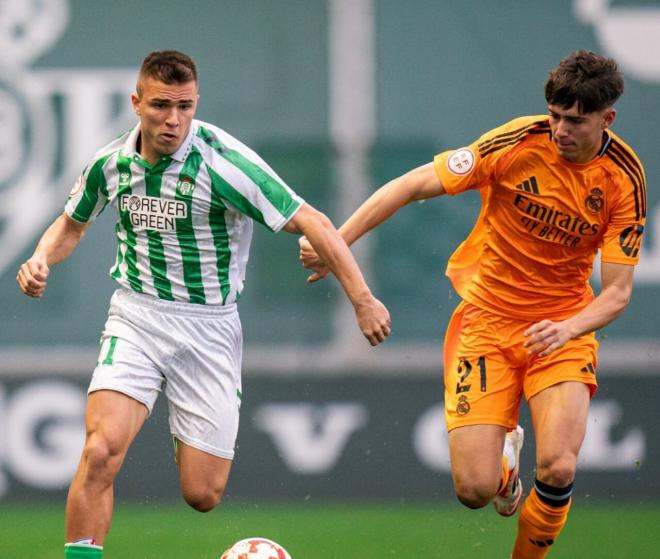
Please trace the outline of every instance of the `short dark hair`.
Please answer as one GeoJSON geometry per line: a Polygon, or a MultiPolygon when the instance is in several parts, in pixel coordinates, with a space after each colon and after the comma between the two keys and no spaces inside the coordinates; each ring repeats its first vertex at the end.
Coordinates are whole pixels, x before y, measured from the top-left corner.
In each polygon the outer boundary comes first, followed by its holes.
{"type": "Polygon", "coordinates": [[[138,83],[141,78],[148,77],[155,79],[169,85],[172,84],[183,84],[193,81],[197,82],[197,71],[196,66],[192,58],[185,54],[174,50],[164,50],[150,53],[145,58],[140,69],[138,83]]]}
{"type": "Polygon", "coordinates": [[[624,89],[623,75],[618,69],[617,64],[614,60],[586,50],[580,50],[572,53],[562,59],[555,69],[551,71],[545,86],[545,97],[548,104],[556,105],[566,109],[570,108],[576,103],[579,112],[584,114],[599,111],[613,105],[622,94],[624,89]]]}

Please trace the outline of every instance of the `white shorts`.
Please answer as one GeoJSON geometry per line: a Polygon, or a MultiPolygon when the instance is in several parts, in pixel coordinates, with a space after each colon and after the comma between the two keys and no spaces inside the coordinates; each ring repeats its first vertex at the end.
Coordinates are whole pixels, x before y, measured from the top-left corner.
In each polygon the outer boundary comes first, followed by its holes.
{"type": "Polygon", "coordinates": [[[235,442],[238,430],[241,389],[242,330],[236,305],[212,306],[164,301],[120,288],[111,297],[109,314],[101,340],[100,355],[87,393],[105,389],[121,392],[142,403],[151,411],[159,393],[163,388],[168,401],[170,430],[173,436],[192,447],[223,458],[233,459],[235,442]]]}

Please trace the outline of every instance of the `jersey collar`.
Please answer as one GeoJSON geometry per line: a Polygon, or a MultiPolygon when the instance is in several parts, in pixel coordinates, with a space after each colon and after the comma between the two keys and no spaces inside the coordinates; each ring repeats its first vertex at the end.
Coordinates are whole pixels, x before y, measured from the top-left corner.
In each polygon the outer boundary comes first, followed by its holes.
{"type": "Polygon", "coordinates": [[[183,163],[190,152],[192,145],[193,138],[194,134],[194,127],[196,130],[196,122],[193,120],[190,125],[188,133],[186,137],[177,151],[170,155],[171,158],[181,163],[183,163]]]}
{"type": "Polygon", "coordinates": [[[611,136],[607,130],[606,129],[603,133],[603,138],[601,148],[597,155],[597,157],[601,157],[604,155],[608,148],[612,140],[611,136]]]}
{"type": "MultiPolygon", "coordinates": [[[[194,119],[191,123],[188,133],[178,150],[169,156],[170,158],[179,162],[183,163],[190,152],[192,148],[194,132],[197,128],[197,123],[194,119]]],[[[140,133],[140,123],[138,122],[134,128],[130,132],[124,144],[123,152],[124,154],[132,157],[136,156],[141,157],[137,150],[137,143],[140,133]]]]}

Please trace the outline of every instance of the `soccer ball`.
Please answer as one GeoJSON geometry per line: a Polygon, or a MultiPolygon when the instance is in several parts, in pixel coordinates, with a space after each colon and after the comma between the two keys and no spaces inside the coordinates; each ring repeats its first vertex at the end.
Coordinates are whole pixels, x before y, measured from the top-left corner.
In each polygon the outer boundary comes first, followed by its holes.
{"type": "Polygon", "coordinates": [[[291,557],[285,549],[274,541],[259,537],[253,537],[239,541],[233,545],[223,553],[220,559],[291,559],[291,557]]]}

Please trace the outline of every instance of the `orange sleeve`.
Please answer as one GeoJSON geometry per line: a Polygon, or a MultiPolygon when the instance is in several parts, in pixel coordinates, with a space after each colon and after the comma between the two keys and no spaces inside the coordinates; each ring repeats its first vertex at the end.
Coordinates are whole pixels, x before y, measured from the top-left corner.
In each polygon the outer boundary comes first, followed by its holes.
{"type": "Polygon", "coordinates": [[[448,194],[453,195],[472,189],[479,189],[488,184],[495,174],[498,162],[504,158],[510,150],[528,131],[548,119],[543,116],[528,116],[518,118],[487,132],[470,145],[458,149],[441,152],[434,157],[434,163],[435,169],[441,183],[448,194]]]}
{"type": "Polygon", "coordinates": [[[629,147],[617,138],[609,149],[611,158],[617,165],[617,173],[614,179],[618,181],[617,190],[619,196],[611,210],[610,220],[602,241],[601,251],[601,258],[603,262],[635,265],[639,262],[641,245],[646,221],[646,180],[643,166],[629,147]]]}

